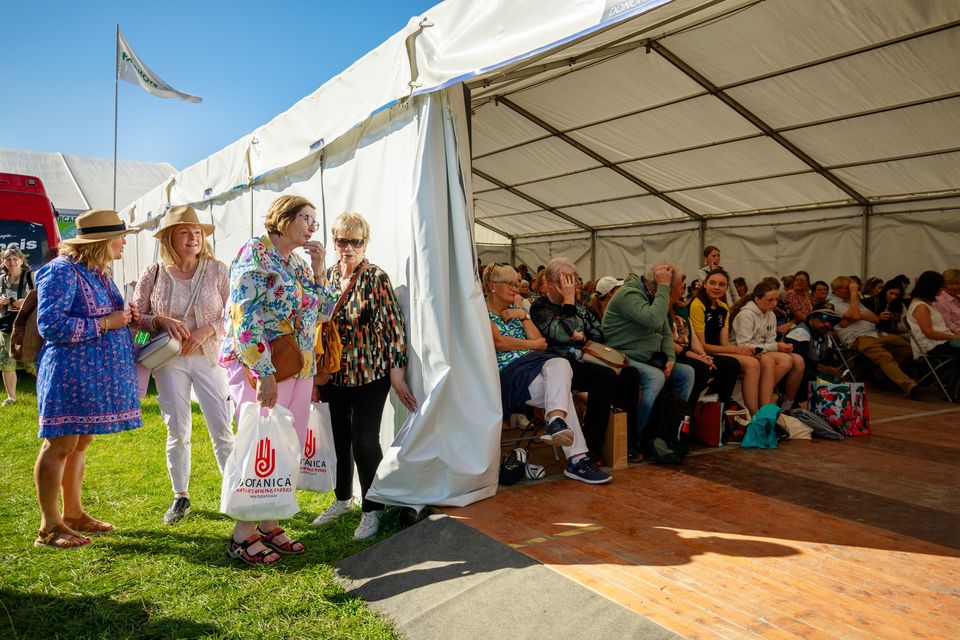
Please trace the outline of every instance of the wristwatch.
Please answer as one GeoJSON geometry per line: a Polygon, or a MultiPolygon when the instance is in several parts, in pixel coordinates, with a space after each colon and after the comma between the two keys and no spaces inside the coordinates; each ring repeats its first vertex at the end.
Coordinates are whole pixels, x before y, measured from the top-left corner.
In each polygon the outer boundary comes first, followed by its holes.
{"type": "Polygon", "coordinates": [[[529,320],[531,320],[531,317],[529,313],[526,313],[522,319],[521,318],[521,322],[529,320]]]}

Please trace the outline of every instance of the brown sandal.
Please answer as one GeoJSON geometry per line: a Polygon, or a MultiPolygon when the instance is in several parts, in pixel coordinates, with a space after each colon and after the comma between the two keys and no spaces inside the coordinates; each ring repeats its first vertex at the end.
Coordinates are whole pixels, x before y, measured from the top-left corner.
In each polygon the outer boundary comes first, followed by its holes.
{"type": "Polygon", "coordinates": [[[63,517],[63,523],[75,531],[86,533],[98,534],[110,532],[115,529],[115,525],[105,522],[97,520],[86,514],[78,518],[71,518],[63,517]]]}
{"type": "Polygon", "coordinates": [[[88,538],[76,535],[71,533],[58,531],[46,531],[41,528],[38,532],[38,536],[34,543],[34,547],[46,547],[61,550],[76,550],[93,542],[88,538]]]}

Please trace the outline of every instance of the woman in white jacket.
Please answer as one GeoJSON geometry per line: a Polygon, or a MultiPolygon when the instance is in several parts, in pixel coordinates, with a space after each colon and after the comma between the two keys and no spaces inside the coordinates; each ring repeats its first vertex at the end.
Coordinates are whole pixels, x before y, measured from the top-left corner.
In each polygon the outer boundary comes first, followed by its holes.
{"type": "Polygon", "coordinates": [[[792,408],[796,394],[803,379],[804,369],[804,360],[800,355],[792,353],[792,345],[776,341],[776,317],[773,311],[778,301],[778,289],[761,281],[749,296],[745,296],[732,310],[734,341],[736,345],[753,347],[760,361],[760,388],[759,397],[761,402],[774,402],[774,388],[779,381],[785,378],[783,410],[792,408]]]}

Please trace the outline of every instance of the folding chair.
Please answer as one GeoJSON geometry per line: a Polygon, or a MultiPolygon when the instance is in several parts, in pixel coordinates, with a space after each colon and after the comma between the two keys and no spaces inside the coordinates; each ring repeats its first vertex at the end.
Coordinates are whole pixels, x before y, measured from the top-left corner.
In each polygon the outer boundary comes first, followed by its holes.
{"type": "Polygon", "coordinates": [[[845,347],[834,329],[830,329],[829,334],[833,347],[843,365],[842,379],[849,382],[858,382],[856,371],[862,364],[862,354],[852,348],[845,347]]]}
{"type": "MultiPolygon", "coordinates": [[[[542,415],[542,409],[535,409],[533,414],[539,414],[531,418],[524,414],[512,414],[510,421],[503,421],[502,432],[511,431],[520,431],[515,437],[502,437],[500,442],[501,448],[510,448],[521,447],[529,451],[534,443],[540,443],[539,437],[546,425],[542,415]]],[[[556,447],[552,446],[555,461],[560,459],[556,447]]]]}
{"type": "Polygon", "coordinates": [[[957,370],[960,366],[960,359],[953,355],[931,354],[924,350],[911,330],[908,334],[915,353],[920,353],[919,357],[915,359],[915,363],[923,363],[926,367],[926,372],[915,380],[920,386],[932,377],[942,392],[947,402],[954,402],[957,395],[957,388],[960,383],[960,375],[957,370]],[[945,379],[940,379],[942,374],[945,379]]]}

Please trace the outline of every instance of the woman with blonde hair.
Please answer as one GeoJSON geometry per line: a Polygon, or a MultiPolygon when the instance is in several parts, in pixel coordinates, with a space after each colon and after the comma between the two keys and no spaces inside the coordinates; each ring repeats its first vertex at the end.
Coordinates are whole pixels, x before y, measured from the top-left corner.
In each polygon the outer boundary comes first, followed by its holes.
{"type": "Polygon", "coordinates": [[[943,317],[946,324],[951,331],[960,333],[960,269],[952,269],[947,269],[942,273],[945,283],[943,289],[937,296],[934,305],[943,317]]]}
{"type": "MultiPolygon", "coordinates": [[[[298,196],[281,196],[273,201],[264,220],[265,234],[250,240],[241,247],[229,268],[230,285],[226,329],[220,355],[220,364],[226,368],[229,387],[238,411],[243,402],[256,402],[266,409],[281,405],[293,413],[293,424],[302,448],[304,444],[315,369],[314,347],[319,304],[325,299],[321,290],[325,250],[322,244],[310,239],[318,227],[315,207],[308,199],[298,196]],[[288,379],[277,383],[270,342],[285,334],[292,334],[305,357],[301,371],[288,379]],[[310,265],[293,251],[304,248],[310,259],[310,265]]],[[[276,521],[253,522],[237,521],[228,550],[229,555],[248,564],[272,564],[280,560],[280,554],[298,554],[304,552],[303,544],[288,537],[276,521]]]]}
{"type": "Polygon", "coordinates": [[[380,443],[380,425],[384,405],[391,388],[407,410],[416,411],[417,401],[404,379],[407,360],[404,320],[388,274],[364,257],[370,240],[370,226],[360,213],[344,212],[333,222],[331,233],[338,259],[326,272],[326,279],[343,300],[333,319],[344,346],[339,369],[331,375],[327,370],[318,372],[319,395],[323,401],[329,403],[335,449],[338,462],[334,503],[313,521],[318,528],[341,517],[351,509],[353,489],[353,465],[355,461],[360,483],[362,517],[353,537],[358,541],[377,535],[383,505],[366,497],[382,458],[380,443]]]}
{"type": "Polygon", "coordinates": [[[192,423],[191,387],[196,395],[206,424],[221,474],[232,450],[234,440],[231,425],[230,395],[225,372],[217,363],[218,351],[224,335],[223,313],[230,292],[226,265],[215,258],[207,237],[215,230],[212,224],[201,224],[194,207],[182,205],[170,208],[164,216],[160,230],[153,236],[159,240],[160,261],[146,267],[137,284],[134,299],[141,313],[137,328],[155,334],[164,330],[182,343],[180,355],[152,372],[158,392],[157,401],[167,430],[166,459],[174,496],[172,504],[163,517],[163,523],[174,524],[190,513],[189,483],[191,468],[191,445],[192,423]]]}
{"type": "Polygon", "coordinates": [[[14,321],[26,295],[35,288],[35,282],[25,255],[17,246],[10,246],[0,254],[2,262],[2,272],[0,272],[0,368],[7,397],[0,406],[6,406],[16,402],[17,363],[10,355],[10,340],[14,321]]]}
{"type": "Polygon", "coordinates": [[[33,471],[42,521],[35,545],[61,549],[74,549],[92,542],[84,533],[105,533],[114,529],[114,525],[92,518],[82,507],[81,490],[84,476],[85,452],[95,435],[135,429],[142,425],[132,338],[127,326],[140,318],[134,303],[126,310],[122,296],[110,276],[112,262],[122,257],[126,234],[131,233],[114,210],[90,210],[76,219],[76,237],[61,242],[60,255],[37,272],[38,297],[37,318],[38,330],[45,341],[39,355],[37,388],[40,434],[44,440],[33,471]],[[62,494],[63,512],[58,509],[62,494]]]}

